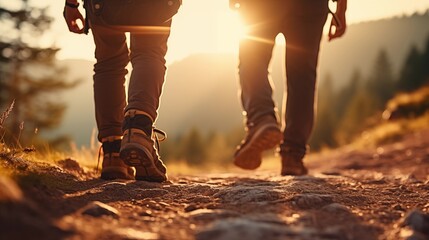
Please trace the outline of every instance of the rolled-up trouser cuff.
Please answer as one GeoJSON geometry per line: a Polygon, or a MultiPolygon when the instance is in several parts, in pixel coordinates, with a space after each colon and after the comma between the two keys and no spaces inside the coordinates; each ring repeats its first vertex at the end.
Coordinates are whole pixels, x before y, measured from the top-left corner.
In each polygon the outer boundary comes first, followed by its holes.
{"type": "Polygon", "coordinates": [[[287,155],[303,159],[306,154],[309,150],[309,146],[307,145],[302,145],[291,142],[283,142],[280,146],[279,151],[280,155],[287,155]]]}

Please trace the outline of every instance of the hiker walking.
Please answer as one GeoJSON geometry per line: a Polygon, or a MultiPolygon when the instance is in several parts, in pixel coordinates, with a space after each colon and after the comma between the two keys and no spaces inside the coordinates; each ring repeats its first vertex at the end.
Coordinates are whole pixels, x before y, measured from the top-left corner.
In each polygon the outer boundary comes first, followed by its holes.
{"type": "MultiPolygon", "coordinates": [[[[329,12],[328,0],[231,0],[230,4],[237,9],[242,16],[248,30],[247,36],[240,41],[239,52],[239,77],[241,89],[241,100],[245,115],[247,135],[235,152],[234,163],[241,168],[253,170],[260,166],[263,151],[273,148],[280,144],[279,150],[282,166],[281,175],[302,175],[307,174],[307,170],[303,163],[303,159],[307,151],[307,142],[312,131],[315,105],[316,77],[319,49],[323,28],[329,12]],[[286,90],[284,98],[286,102],[282,110],[283,120],[283,127],[281,131],[279,124],[277,109],[272,97],[273,90],[269,78],[269,66],[276,37],[279,33],[283,34],[286,40],[286,57],[285,61],[286,77],[286,90]]],[[[336,0],[337,8],[330,26],[329,40],[341,37],[346,29],[346,23],[345,14],[347,6],[347,0],[336,0]]]]}
{"type": "Polygon", "coordinates": [[[160,158],[157,148],[157,133],[162,133],[161,131],[154,129],[153,125],[157,117],[160,98],[166,72],[165,57],[167,50],[167,42],[170,32],[171,20],[165,22],[153,32],[130,32],[130,46],[128,47],[125,32],[106,26],[94,24],[95,15],[93,9],[103,9],[94,4],[94,0],[85,0],[85,8],[88,15],[85,19],[78,9],[79,4],[78,0],[67,0],[64,11],[64,17],[70,31],[78,34],[84,33],[87,27],[91,28],[95,46],[94,85],[95,114],[98,131],[98,139],[102,144],[103,156],[101,174],[101,179],[134,179],[161,182],[167,179],[166,168],[160,158]],[[132,65],[132,70],[128,88],[128,98],[126,98],[125,83],[125,77],[128,72],[126,67],[130,61],[132,65]],[[86,24],[80,26],[79,21],[86,24]]]}

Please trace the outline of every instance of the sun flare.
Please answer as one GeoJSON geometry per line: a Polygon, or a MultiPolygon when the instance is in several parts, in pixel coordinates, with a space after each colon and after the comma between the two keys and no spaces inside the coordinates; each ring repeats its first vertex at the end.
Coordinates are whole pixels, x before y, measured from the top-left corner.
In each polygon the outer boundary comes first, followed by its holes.
{"type": "Polygon", "coordinates": [[[245,37],[246,33],[245,25],[243,23],[240,16],[237,12],[231,11],[227,11],[219,14],[218,18],[217,33],[216,31],[217,39],[217,47],[216,52],[233,52],[237,51],[238,43],[241,38],[245,37]]]}
{"type": "Polygon", "coordinates": [[[245,34],[244,26],[238,13],[230,9],[227,0],[223,0],[222,5],[220,2],[209,0],[187,0],[183,5],[179,12],[173,19],[173,23],[169,40],[169,49],[172,49],[167,54],[167,59],[172,59],[179,60],[193,54],[206,53],[237,53],[239,40],[245,34]]]}

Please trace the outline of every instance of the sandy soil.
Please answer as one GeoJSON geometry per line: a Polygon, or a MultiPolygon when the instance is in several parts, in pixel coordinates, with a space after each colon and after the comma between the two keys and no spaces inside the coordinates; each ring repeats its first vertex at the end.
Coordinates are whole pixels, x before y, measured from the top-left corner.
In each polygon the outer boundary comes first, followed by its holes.
{"type": "Polygon", "coordinates": [[[25,174],[19,179],[20,188],[9,179],[0,177],[0,239],[55,239],[192,239],[205,240],[220,239],[225,240],[248,239],[252,240],[289,239],[429,239],[429,129],[417,133],[409,134],[397,142],[376,148],[357,151],[345,148],[322,154],[311,156],[308,162],[311,174],[300,177],[280,177],[277,172],[259,171],[236,174],[219,174],[187,176],[170,176],[170,181],[162,184],[139,181],[105,181],[97,179],[95,173],[82,168],[72,160],[59,161],[58,166],[43,164],[30,164],[22,159],[13,159],[1,155],[2,164],[14,167],[25,174]]]}

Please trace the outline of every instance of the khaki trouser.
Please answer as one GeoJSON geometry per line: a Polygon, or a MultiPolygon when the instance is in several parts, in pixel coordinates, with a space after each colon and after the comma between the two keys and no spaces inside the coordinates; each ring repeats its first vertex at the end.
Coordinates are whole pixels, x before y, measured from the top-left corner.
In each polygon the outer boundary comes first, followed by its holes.
{"type": "MultiPolygon", "coordinates": [[[[153,34],[130,33],[130,49],[128,49],[125,33],[115,31],[104,27],[96,26],[91,26],[95,44],[95,53],[96,63],[94,66],[94,93],[96,120],[99,133],[98,140],[110,136],[122,136],[122,124],[124,117],[124,111],[131,109],[141,110],[149,114],[153,121],[157,119],[157,111],[164,81],[166,69],[165,64],[165,55],[167,51],[167,41],[169,36],[169,32],[153,34]],[[128,72],[126,67],[130,61],[132,65],[132,69],[128,89],[128,98],[126,101],[125,82],[125,77],[128,72]]],[[[166,26],[172,25],[170,21],[166,26]]]]}
{"type": "Polygon", "coordinates": [[[269,79],[269,66],[276,36],[282,32],[286,39],[286,91],[284,100],[286,103],[283,112],[285,121],[284,126],[284,140],[280,149],[294,148],[296,151],[305,153],[306,145],[312,130],[314,114],[316,82],[316,74],[320,42],[323,28],[328,12],[328,5],[327,0],[279,0],[261,1],[249,0],[242,3],[241,13],[249,29],[249,35],[240,42],[239,61],[239,75],[241,87],[241,96],[242,104],[246,114],[248,126],[252,126],[261,116],[269,114],[276,116],[277,112],[272,96],[273,91],[269,79]]]}

